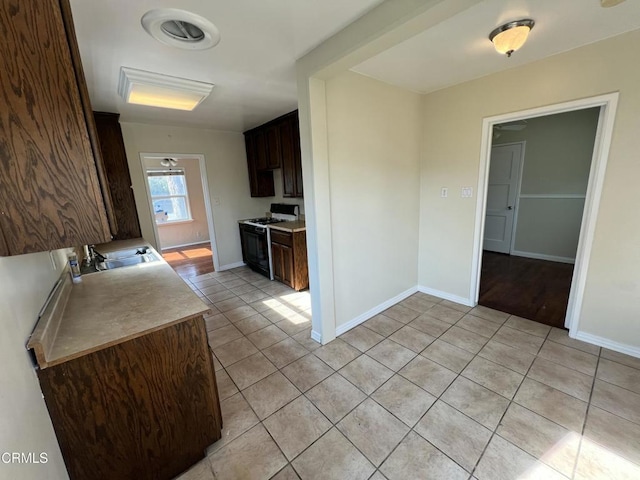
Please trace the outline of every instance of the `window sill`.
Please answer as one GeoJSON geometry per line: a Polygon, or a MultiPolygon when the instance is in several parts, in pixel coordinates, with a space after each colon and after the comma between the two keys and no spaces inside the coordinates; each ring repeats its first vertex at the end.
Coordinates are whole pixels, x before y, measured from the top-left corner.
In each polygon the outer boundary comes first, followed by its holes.
{"type": "Polygon", "coordinates": [[[186,219],[188,220],[183,220],[166,222],[162,222],[160,223],[156,222],[156,225],[159,227],[176,225],[190,223],[194,222],[194,220],[192,219],[186,219]]]}

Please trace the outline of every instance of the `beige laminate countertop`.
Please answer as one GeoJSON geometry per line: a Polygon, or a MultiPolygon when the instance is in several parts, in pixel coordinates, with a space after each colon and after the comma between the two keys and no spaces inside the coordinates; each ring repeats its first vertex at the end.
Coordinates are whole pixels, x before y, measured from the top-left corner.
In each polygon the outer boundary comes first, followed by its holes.
{"type": "MultiPolygon", "coordinates": [[[[81,283],[71,284],[69,295],[52,338],[48,342],[44,353],[46,366],[54,365],[135,338],[208,312],[210,308],[201,301],[164,260],[83,275],[81,283]]],[[[112,242],[95,248],[98,252],[105,253],[149,244],[143,239],[112,242]]]]}
{"type": "Polygon", "coordinates": [[[285,222],[272,224],[268,225],[268,228],[278,230],[289,232],[297,232],[306,230],[306,225],[304,220],[297,220],[295,221],[285,222]]]}

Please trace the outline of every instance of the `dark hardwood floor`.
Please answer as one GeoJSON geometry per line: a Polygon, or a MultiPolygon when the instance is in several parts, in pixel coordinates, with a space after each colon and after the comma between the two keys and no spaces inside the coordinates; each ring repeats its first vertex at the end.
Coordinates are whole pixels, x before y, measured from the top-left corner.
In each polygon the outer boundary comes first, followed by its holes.
{"type": "Polygon", "coordinates": [[[481,275],[479,304],[488,307],[559,328],[563,328],[573,271],[573,265],[569,264],[532,259],[484,251],[481,275]]]}
{"type": "Polygon", "coordinates": [[[165,261],[183,278],[187,278],[213,272],[214,270],[212,252],[210,242],[179,248],[167,249],[162,251],[162,255],[165,261]]]}

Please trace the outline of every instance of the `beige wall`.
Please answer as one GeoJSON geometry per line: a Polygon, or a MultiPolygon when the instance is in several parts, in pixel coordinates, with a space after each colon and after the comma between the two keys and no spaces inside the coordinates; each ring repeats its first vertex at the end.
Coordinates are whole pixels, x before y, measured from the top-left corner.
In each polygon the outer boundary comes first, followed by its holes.
{"type": "Polygon", "coordinates": [[[515,253],[523,255],[541,255],[552,259],[568,261],[575,258],[577,249],[584,204],[600,108],[591,108],[575,111],[528,119],[526,127],[520,131],[497,130],[499,137],[494,136],[493,145],[525,141],[526,145],[522,177],[522,186],[520,194],[526,197],[519,199],[515,236],[515,253]],[[569,198],[570,194],[584,198],[569,198]]]}
{"type": "Polygon", "coordinates": [[[618,91],[620,97],[588,273],[579,330],[583,332],[636,347],[640,346],[640,248],[640,218],[637,214],[637,180],[640,176],[640,164],[637,160],[637,153],[640,149],[640,87],[640,65],[627,55],[629,46],[640,43],[640,31],[635,31],[527,65],[426,95],[423,102],[424,136],[421,176],[420,261],[419,278],[422,285],[467,298],[470,290],[475,206],[476,199],[463,199],[455,195],[443,202],[439,198],[440,186],[459,187],[463,185],[478,186],[482,118],[495,115],[618,91]]]}
{"type": "Polygon", "coordinates": [[[47,454],[48,460],[47,464],[10,464],[0,463],[0,478],[32,480],[49,479],[67,479],[68,477],[51,422],[42,395],[33,365],[25,346],[37,320],[38,313],[60,275],[66,261],[66,250],[59,250],[51,253],[56,263],[55,269],[48,252],[0,258],[0,442],[0,454],[6,452],[43,453],[47,454]]]}
{"type": "Polygon", "coordinates": [[[331,231],[333,242],[335,305],[336,327],[342,325],[417,284],[418,213],[419,199],[420,95],[390,86],[348,71],[326,82],[327,135],[330,179],[331,231]]]}
{"type": "MultiPolygon", "coordinates": [[[[161,224],[157,226],[160,245],[162,249],[209,241],[209,235],[199,162],[198,158],[178,158],[178,167],[184,169],[192,221],[186,222],[161,224]]],[[[143,160],[147,168],[163,168],[160,159],[148,158],[143,160]]]]}
{"type": "Polygon", "coordinates": [[[268,210],[272,199],[256,199],[250,197],[244,138],[242,133],[226,132],[210,130],[131,123],[122,122],[122,128],[139,218],[143,236],[149,240],[153,239],[153,224],[144,184],[145,180],[139,153],[186,154],[201,154],[205,156],[209,192],[212,209],[218,257],[221,267],[241,262],[242,258],[237,220],[262,215],[268,210]],[[213,200],[219,198],[219,205],[213,200]]]}

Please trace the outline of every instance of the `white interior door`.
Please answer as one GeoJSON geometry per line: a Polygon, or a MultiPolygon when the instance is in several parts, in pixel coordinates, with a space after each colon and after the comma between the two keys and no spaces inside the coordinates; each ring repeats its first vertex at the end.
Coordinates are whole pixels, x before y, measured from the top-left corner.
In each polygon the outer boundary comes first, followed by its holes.
{"type": "Polygon", "coordinates": [[[513,233],[515,211],[522,165],[523,143],[516,143],[504,145],[494,146],[491,151],[489,177],[487,195],[486,214],[483,246],[484,250],[502,253],[510,253],[513,233]]]}

